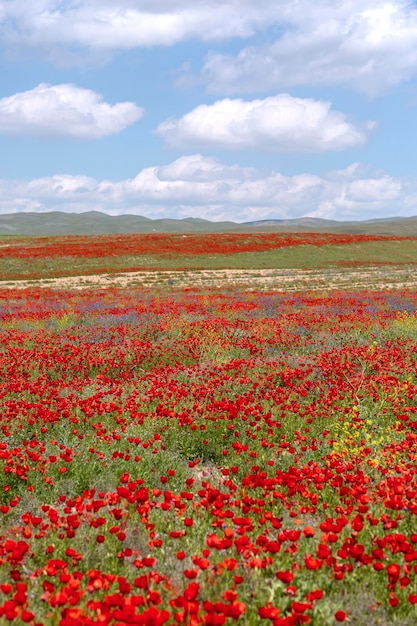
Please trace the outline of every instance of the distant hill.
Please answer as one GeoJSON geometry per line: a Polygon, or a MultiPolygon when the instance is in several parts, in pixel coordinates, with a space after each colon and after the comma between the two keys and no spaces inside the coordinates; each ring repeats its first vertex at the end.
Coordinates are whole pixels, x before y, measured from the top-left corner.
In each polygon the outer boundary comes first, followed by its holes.
{"type": "Polygon", "coordinates": [[[0,235],[16,235],[49,236],[83,234],[164,233],[210,233],[233,232],[314,232],[375,234],[405,236],[417,236],[417,217],[397,217],[350,222],[342,222],[308,217],[284,220],[260,220],[241,224],[228,221],[214,222],[198,218],[174,219],[152,219],[141,216],[131,215],[112,216],[95,211],[76,214],[56,211],[43,213],[19,213],[0,215],[0,235]]]}

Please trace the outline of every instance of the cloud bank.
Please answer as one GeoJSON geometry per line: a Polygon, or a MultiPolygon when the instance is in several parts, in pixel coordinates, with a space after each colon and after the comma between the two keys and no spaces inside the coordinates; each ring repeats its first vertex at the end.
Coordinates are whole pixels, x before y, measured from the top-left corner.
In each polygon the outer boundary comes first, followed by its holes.
{"type": "Polygon", "coordinates": [[[405,214],[411,215],[417,212],[417,181],[404,181],[387,176],[369,173],[358,164],[320,176],[305,173],[287,177],[276,171],[267,172],[254,168],[225,165],[213,159],[196,154],[181,157],[167,165],[143,168],[134,178],[120,181],[100,180],[85,176],[58,175],[27,181],[12,181],[0,180],[0,212],[61,210],[71,212],[98,210],[114,215],[126,213],[138,214],[153,218],[160,217],[184,218],[192,216],[215,220],[249,221],[259,219],[311,216],[335,219],[363,219],[364,211],[369,218],[405,214]]]}
{"type": "Polygon", "coordinates": [[[71,0],[64,2],[57,0],[9,0],[0,6],[0,41],[6,51],[25,47],[49,50],[55,47],[70,50],[74,47],[101,52],[155,46],[168,46],[190,40],[201,41],[212,44],[237,38],[242,40],[243,47],[236,55],[211,51],[205,61],[199,77],[211,90],[229,94],[251,92],[280,91],[294,85],[346,84],[369,94],[380,93],[412,77],[417,72],[417,5],[406,0],[345,0],[339,3],[332,0],[255,0],[208,0],[192,3],[187,0],[71,0]]]}
{"type": "Polygon", "coordinates": [[[413,3],[397,0],[382,2],[378,0],[351,0],[337,3],[332,0],[323,0],[312,3],[308,0],[302,0],[296,3],[289,2],[287,11],[283,12],[288,21],[282,20],[283,31],[267,43],[247,46],[235,55],[209,52],[201,73],[201,78],[211,91],[226,93],[260,92],[285,88],[298,85],[347,85],[370,95],[381,94],[391,87],[407,80],[415,74],[417,69],[417,6],[413,3]]]}
{"type": "Polygon", "coordinates": [[[219,0],[208,0],[192,3],[187,0],[71,0],[64,2],[60,0],[38,0],[34,3],[23,0],[10,0],[0,8],[0,26],[8,42],[17,41],[31,45],[60,44],[77,44],[88,47],[106,49],[126,49],[141,46],[168,45],[191,39],[214,41],[235,37],[245,38],[252,35],[257,29],[265,27],[279,19],[283,2],[243,0],[230,0],[226,3],[219,0]]]}

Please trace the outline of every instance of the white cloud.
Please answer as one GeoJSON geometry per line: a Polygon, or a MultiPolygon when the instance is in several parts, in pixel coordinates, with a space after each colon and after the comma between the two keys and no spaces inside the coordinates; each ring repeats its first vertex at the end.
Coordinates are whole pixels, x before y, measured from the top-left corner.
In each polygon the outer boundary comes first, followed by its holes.
{"type": "Polygon", "coordinates": [[[345,84],[372,95],[384,92],[390,87],[408,79],[417,71],[417,9],[415,4],[402,0],[343,0],[339,3],[332,0],[319,0],[313,3],[309,0],[301,0],[295,4],[288,2],[288,9],[277,22],[283,29],[282,33],[271,42],[259,45],[245,47],[236,55],[209,53],[202,71],[202,80],[208,84],[210,90],[228,93],[276,90],[295,85],[345,84]]]}
{"type": "Polygon", "coordinates": [[[169,119],[158,126],[155,132],[163,137],[169,145],[195,148],[252,149],[280,152],[301,152],[341,150],[365,143],[367,134],[375,125],[370,121],[361,128],[349,122],[343,113],[331,110],[331,103],[293,97],[287,94],[280,94],[261,100],[246,101],[239,99],[226,99],[220,100],[211,105],[201,105],[179,119],[169,119]]]}
{"type": "Polygon", "coordinates": [[[170,164],[158,167],[158,178],[162,181],[171,181],[206,182],[216,179],[216,181],[249,179],[256,176],[256,169],[247,167],[245,168],[237,165],[229,166],[225,166],[212,158],[204,157],[199,154],[180,157],[170,164]]]}
{"type": "Polygon", "coordinates": [[[244,0],[201,0],[195,3],[188,0],[83,0],[64,2],[60,0],[10,0],[0,11],[0,26],[7,43],[19,42],[35,45],[49,45],[53,43],[74,44],[94,48],[124,49],[139,46],[169,45],[192,38],[213,41],[226,38],[251,36],[258,28],[262,28],[278,19],[281,12],[280,2],[244,0]]]}
{"type": "Polygon", "coordinates": [[[8,54],[30,47],[42,48],[51,61],[51,49],[56,63],[80,63],[92,57],[97,63],[101,55],[105,61],[112,50],[161,45],[170,46],[183,41],[199,40],[213,44],[235,38],[248,39],[254,36],[263,43],[246,45],[237,55],[213,52],[208,55],[199,78],[207,83],[210,90],[228,94],[248,92],[280,91],[294,85],[345,84],[370,94],[376,94],[409,79],[417,71],[417,6],[408,0],[269,0],[201,0],[194,2],[183,0],[9,0],[0,4],[0,43],[8,54]]]}
{"type": "Polygon", "coordinates": [[[113,214],[133,213],[152,217],[202,217],[213,220],[227,219],[235,221],[248,221],[258,219],[299,217],[309,215],[339,219],[362,219],[385,216],[417,214],[417,181],[404,181],[385,175],[368,174],[356,163],[345,169],[331,172],[323,177],[306,173],[294,176],[287,176],[275,171],[266,172],[252,168],[225,165],[199,154],[181,157],[168,165],[144,168],[134,178],[121,181],[99,180],[86,176],[59,175],[27,181],[12,181],[0,180],[0,213],[37,210],[36,211],[60,210],[71,212],[98,210],[113,214]]]}
{"type": "Polygon", "coordinates": [[[68,84],[52,85],[40,84],[33,89],[25,92],[18,93],[0,100],[0,134],[17,135],[31,135],[45,137],[70,137],[86,139],[94,139],[119,132],[139,119],[143,114],[143,110],[131,102],[124,102],[111,105],[103,101],[102,97],[93,91],[68,84]]]}
{"type": "Polygon", "coordinates": [[[347,200],[353,203],[359,202],[363,203],[371,203],[380,202],[382,197],[384,201],[395,200],[399,197],[401,191],[401,183],[386,175],[379,178],[369,178],[352,181],[348,187],[346,196],[347,200]]]}

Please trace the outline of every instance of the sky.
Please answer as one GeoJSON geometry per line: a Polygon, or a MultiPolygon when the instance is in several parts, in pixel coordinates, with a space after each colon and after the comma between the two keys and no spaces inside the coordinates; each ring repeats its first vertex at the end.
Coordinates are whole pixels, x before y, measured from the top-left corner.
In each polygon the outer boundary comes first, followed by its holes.
{"type": "Polygon", "coordinates": [[[112,215],[132,214],[155,218],[199,218],[239,222],[310,217],[338,220],[358,220],[417,215],[417,1],[385,0],[0,0],[0,213],[64,211],[74,213],[96,210],[112,215]]]}

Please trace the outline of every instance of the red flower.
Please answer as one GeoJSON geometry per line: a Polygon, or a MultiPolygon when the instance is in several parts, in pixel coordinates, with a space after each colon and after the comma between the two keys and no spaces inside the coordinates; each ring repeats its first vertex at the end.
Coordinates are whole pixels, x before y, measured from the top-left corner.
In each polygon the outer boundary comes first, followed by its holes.
{"type": "Polygon", "coordinates": [[[341,622],[345,621],[347,618],[347,614],[346,612],[342,610],[339,610],[335,612],[334,616],[336,620],[336,621],[341,622]]]}
{"type": "Polygon", "coordinates": [[[323,564],[322,560],[317,559],[310,555],[306,555],[304,559],[305,565],[307,569],[311,570],[315,570],[321,568],[323,564]]]}
{"type": "Polygon", "coordinates": [[[199,588],[200,588],[199,584],[194,582],[190,582],[184,591],[184,596],[188,601],[192,601],[195,600],[199,592],[199,588]]]}
{"type": "Polygon", "coordinates": [[[259,607],[258,612],[259,617],[263,618],[264,619],[276,619],[279,615],[280,612],[278,608],[270,605],[268,605],[264,607],[259,607]]]}
{"type": "Polygon", "coordinates": [[[396,582],[399,578],[401,573],[401,569],[399,565],[394,563],[387,565],[386,571],[389,579],[391,583],[396,582]]]}
{"type": "Polygon", "coordinates": [[[293,581],[294,577],[293,573],[288,571],[277,571],[275,575],[277,579],[287,584],[291,583],[293,581]]]}

